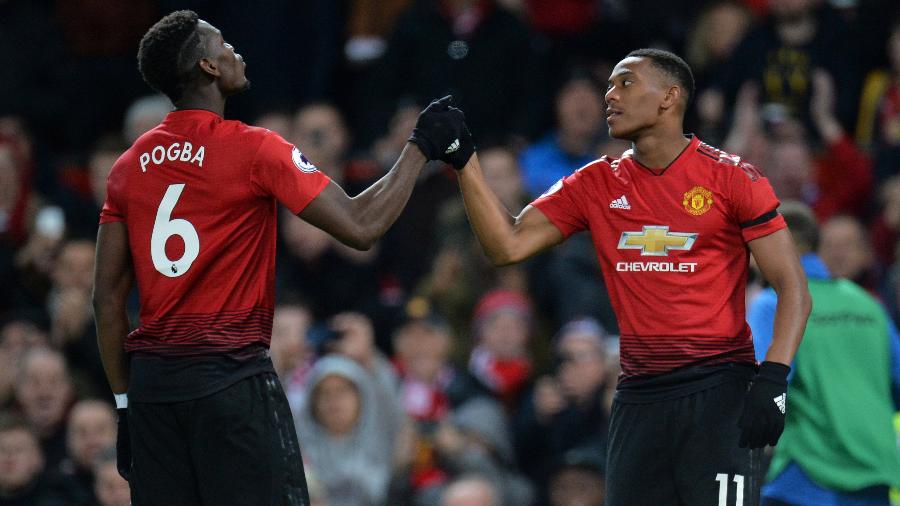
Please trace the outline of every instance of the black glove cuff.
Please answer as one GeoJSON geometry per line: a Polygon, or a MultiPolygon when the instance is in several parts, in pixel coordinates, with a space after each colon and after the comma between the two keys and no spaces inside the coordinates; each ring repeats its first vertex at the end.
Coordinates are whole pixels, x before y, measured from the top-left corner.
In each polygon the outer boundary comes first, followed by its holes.
{"type": "Polygon", "coordinates": [[[430,161],[436,159],[438,155],[434,146],[426,139],[416,135],[417,133],[415,128],[408,141],[418,146],[420,150],[429,162],[430,161]]]}
{"type": "Polygon", "coordinates": [[[765,361],[760,364],[756,379],[764,379],[779,384],[787,385],[787,377],[790,372],[791,368],[785,364],[769,361],[765,361]]]}

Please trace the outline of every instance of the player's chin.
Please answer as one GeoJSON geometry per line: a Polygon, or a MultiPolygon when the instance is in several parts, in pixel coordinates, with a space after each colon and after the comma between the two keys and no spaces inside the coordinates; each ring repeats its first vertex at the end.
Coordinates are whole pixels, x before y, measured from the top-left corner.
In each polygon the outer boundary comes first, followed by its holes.
{"type": "Polygon", "coordinates": [[[631,140],[632,136],[634,132],[633,129],[624,128],[620,125],[608,125],[608,133],[609,137],[616,139],[625,140],[631,140]]]}

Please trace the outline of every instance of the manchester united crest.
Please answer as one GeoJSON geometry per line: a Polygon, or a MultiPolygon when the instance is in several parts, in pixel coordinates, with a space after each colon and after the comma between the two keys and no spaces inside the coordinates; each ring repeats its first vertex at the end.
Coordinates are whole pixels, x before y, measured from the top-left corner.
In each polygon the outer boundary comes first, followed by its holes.
{"type": "Polygon", "coordinates": [[[713,203],[712,194],[710,191],[701,186],[697,186],[684,193],[683,204],[685,210],[692,215],[697,216],[704,214],[710,209],[713,203]]]}

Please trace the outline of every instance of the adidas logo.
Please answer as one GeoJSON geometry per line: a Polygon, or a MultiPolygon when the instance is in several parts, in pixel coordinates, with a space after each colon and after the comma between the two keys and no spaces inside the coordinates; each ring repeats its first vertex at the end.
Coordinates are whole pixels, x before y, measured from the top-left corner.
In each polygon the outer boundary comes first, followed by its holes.
{"type": "Polygon", "coordinates": [[[460,142],[458,138],[457,137],[450,145],[447,149],[446,148],[445,154],[449,154],[454,152],[458,150],[460,146],[460,142]]]}
{"type": "Polygon", "coordinates": [[[614,200],[610,203],[609,208],[614,209],[621,209],[630,210],[631,208],[626,196],[622,194],[622,196],[614,200]]]}
{"type": "Polygon", "coordinates": [[[780,411],[783,415],[785,414],[786,402],[786,392],[772,399],[780,411]]]}

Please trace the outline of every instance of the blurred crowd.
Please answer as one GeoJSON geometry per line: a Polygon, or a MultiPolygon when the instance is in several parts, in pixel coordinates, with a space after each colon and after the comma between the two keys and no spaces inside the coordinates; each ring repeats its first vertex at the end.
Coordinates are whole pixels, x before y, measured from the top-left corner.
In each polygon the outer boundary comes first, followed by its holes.
{"type": "MultiPolygon", "coordinates": [[[[151,24],[169,11],[189,7],[220,29],[247,61],[252,90],[229,101],[228,117],[271,129],[298,146],[315,165],[353,195],[384,174],[400,153],[424,103],[451,92],[467,117],[488,182],[513,215],[562,177],[603,154],[618,157],[629,145],[606,136],[604,90],[610,68],[631,49],[652,46],[674,50],[691,64],[699,87],[685,126],[704,141],[750,161],[767,174],[779,197],[810,204],[823,227],[819,253],[833,276],[854,280],[881,300],[895,319],[900,314],[900,11],[891,0],[274,0],[259,2],[191,0],[2,0],[0,9],[0,198],[0,504],[128,504],[128,484],[115,473],[115,417],[98,352],[90,304],[95,238],[108,170],[131,141],[160,122],[173,105],[142,83],[136,68],[136,43],[151,24]]],[[[589,238],[580,236],[519,266],[492,268],[470,231],[451,168],[434,161],[425,168],[404,214],[372,251],[356,252],[285,211],[280,221],[272,358],[292,406],[314,503],[318,506],[393,505],[495,506],[504,505],[602,506],[606,427],[618,370],[617,326],[589,238]]],[[[748,300],[765,285],[757,275],[748,288],[748,300]]],[[[133,325],[137,320],[137,297],[132,296],[133,325]]]]}

